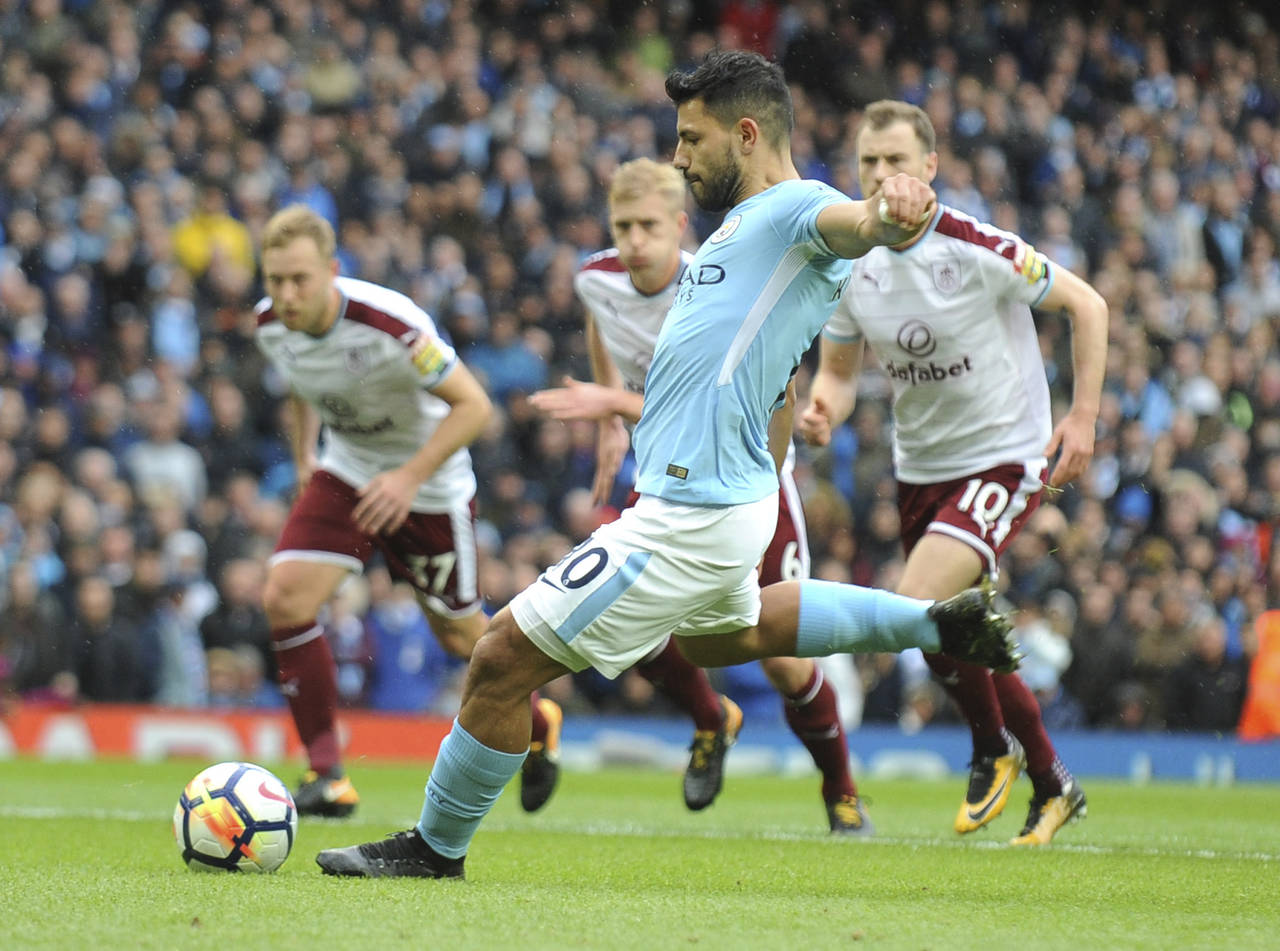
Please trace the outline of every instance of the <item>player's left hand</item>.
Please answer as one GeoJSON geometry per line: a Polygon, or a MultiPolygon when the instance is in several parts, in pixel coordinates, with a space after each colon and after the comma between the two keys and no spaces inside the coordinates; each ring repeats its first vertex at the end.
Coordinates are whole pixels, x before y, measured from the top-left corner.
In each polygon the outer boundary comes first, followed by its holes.
{"type": "Polygon", "coordinates": [[[616,413],[613,389],[591,382],[580,381],[565,375],[562,387],[538,391],[529,398],[533,406],[553,419],[564,420],[604,420],[616,413]]]}
{"type": "Polygon", "coordinates": [[[814,396],[798,418],[798,431],[808,445],[822,447],[829,445],[831,440],[831,414],[825,400],[818,396],[814,396]]]}
{"type": "Polygon", "coordinates": [[[1056,452],[1061,454],[1053,468],[1049,480],[1049,486],[1061,487],[1077,478],[1085,472],[1093,458],[1095,435],[1095,419],[1070,411],[1056,426],[1044,451],[1045,456],[1051,460],[1056,452]]]}
{"type": "Polygon", "coordinates": [[[410,513],[410,506],[418,490],[418,479],[398,467],[380,474],[359,490],[360,500],[353,510],[352,517],[357,527],[363,532],[370,535],[395,533],[403,524],[410,513]]]}

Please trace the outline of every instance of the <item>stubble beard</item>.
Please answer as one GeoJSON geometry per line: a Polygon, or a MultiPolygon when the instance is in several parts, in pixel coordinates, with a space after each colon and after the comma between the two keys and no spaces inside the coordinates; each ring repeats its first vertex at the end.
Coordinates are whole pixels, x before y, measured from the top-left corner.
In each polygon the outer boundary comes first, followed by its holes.
{"type": "Polygon", "coordinates": [[[691,186],[694,199],[700,208],[709,212],[723,212],[736,205],[742,186],[742,171],[730,156],[726,155],[722,163],[710,170],[710,175],[700,176],[699,181],[691,186]]]}

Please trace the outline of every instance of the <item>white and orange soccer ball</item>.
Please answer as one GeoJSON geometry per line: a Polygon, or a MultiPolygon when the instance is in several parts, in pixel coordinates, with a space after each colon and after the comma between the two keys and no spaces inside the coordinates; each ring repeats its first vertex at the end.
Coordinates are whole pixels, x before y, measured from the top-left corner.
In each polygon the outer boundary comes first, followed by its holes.
{"type": "Polygon", "coordinates": [[[290,853],[297,832],[297,813],[290,791],[276,776],[260,766],[243,762],[224,762],[206,768],[186,785],[174,810],[173,823],[174,836],[184,861],[192,870],[270,872],[280,867],[290,853]]]}

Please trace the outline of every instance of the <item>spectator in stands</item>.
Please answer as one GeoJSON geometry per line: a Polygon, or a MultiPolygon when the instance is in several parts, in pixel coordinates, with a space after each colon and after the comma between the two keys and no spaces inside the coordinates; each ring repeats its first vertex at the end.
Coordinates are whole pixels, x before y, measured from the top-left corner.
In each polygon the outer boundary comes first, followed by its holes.
{"type": "Polygon", "coordinates": [[[269,674],[274,674],[274,659],[270,645],[269,626],[261,605],[264,571],[261,562],[256,559],[234,558],[224,565],[219,576],[217,606],[199,622],[199,631],[204,649],[249,647],[261,655],[262,667],[269,674]]]}
{"type": "MultiPolygon", "coordinates": [[[[253,256],[216,256],[175,237],[175,226],[198,213],[203,198],[241,250],[288,194],[306,196],[343,234],[343,273],[366,279],[387,270],[407,288],[430,287],[441,267],[415,246],[427,226],[456,242],[441,303],[420,297],[448,328],[459,351],[492,346],[489,316],[506,311],[552,377],[583,371],[576,305],[556,311],[548,261],[579,254],[586,222],[603,223],[602,184],[620,160],[670,155],[674,125],[658,80],[669,63],[697,60],[713,42],[720,9],[605,6],[546,25],[525,5],[498,23],[485,5],[331,3],[324,8],[339,48],[334,60],[296,3],[126,5],[107,3],[13,4],[7,7],[0,122],[0,503],[13,505],[38,453],[32,421],[56,405],[69,423],[68,448],[100,447],[114,458],[119,477],[87,486],[107,523],[121,518],[150,532],[155,502],[131,477],[125,454],[147,421],[127,411],[159,356],[174,359],[195,390],[224,375],[243,393],[249,433],[274,433],[281,390],[252,345],[253,256]],[[323,111],[305,90],[306,73],[338,75],[344,109],[323,111]],[[547,202],[551,183],[581,181],[583,169],[594,186],[583,201],[547,202]],[[194,259],[195,283],[173,282],[177,247],[194,259]],[[404,199],[374,213],[362,198],[372,186],[404,199]],[[191,326],[201,345],[191,365],[191,326]]],[[[1164,531],[1166,439],[1176,427],[1182,455],[1201,458],[1224,421],[1248,439],[1244,468],[1259,504],[1230,509],[1264,534],[1276,515],[1263,504],[1267,457],[1280,449],[1280,378],[1269,301],[1280,230],[1280,193],[1275,156],[1280,34],[1266,4],[1214,8],[1179,0],[1152,8],[1099,9],[1071,0],[1046,11],[942,3],[877,9],[874,24],[823,3],[737,4],[776,12],[775,48],[798,87],[796,138],[847,192],[854,190],[848,94],[838,80],[840,57],[873,60],[882,38],[881,76],[896,97],[923,102],[946,149],[973,163],[973,189],[1023,232],[1061,235],[1061,209],[1085,261],[1079,272],[1103,292],[1116,316],[1106,389],[1147,429],[1149,461],[1134,452],[1119,485],[1103,431],[1093,472],[1058,503],[1074,525],[1082,506],[1098,505],[1110,530],[1106,569],[1090,555],[1050,550],[1073,597],[1100,583],[1116,592],[1120,637],[1137,637],[1124,603],[1149,539],[1164,531]],[[1217,335],[1256,355],[1209,415],[1180,417],[1163,375],[1174,340],[1217,335]],[[1205,255],[1231,260],[1239,242],[1240,275],[1217,304],[1219,277],[1205,255]],[[1217,182],[1234,182],[1236,214],[1211,216],[1217,182]],[[1212,44],[1179,33],[1191,10],[1212,44]],[[1134,214],[1126,224],[1107,218],[1117,205],[1134,214]]],[[[494,433],[476,502],[513,545],[511,573],[526,574],[561,515],[535,501],[553,488],[525,481],[518,504],[496,496],[530,460],[527,426],[517,417],[494,433]]],[[[893,561],[896,545],[866,539],[867,514],[891,462],[845,428],[843,456],[812,460],[854,509],[863,573],[893,561]],[[861,440],[855,492],[849,448],[861,440]]],[[[206,526],[230,525],[222,542],[210,541],[210,568],[242,552],[269,550],[293,477],[269,458],[255,502],[215,503],[206,526]]],[[[28,560],[46,592],[70,569],[77,580],[96,569],[97,544],[59,542],[48,520],[25,511],[2,543],[5,566],[28,560]]],[[[1042,349],[1058,369],[1069,365],[1069,342],[1052,317],[1040,324],[1042,349]]],[[[1220,607],[1266,597],[1246,563],[1220,607]]],[[[885,381],[868,373],[858,404],[884,411],[885,381]]],[[[1240,557],[1212,525],[1200,530],[1221,564],[1240,557]]],[[[216,501],[237,482],[228,469],[210,474],[216,501]]],[[[1070,397],[1070,375],[1050,378],[1054,400],[1070,397]]],[[[1127,673],[1099,671],[1109,698],[1127,673]]],[[[183,437],[215,459],[197,425],[183,437]]],[[[720,224],[696,214],[696,240],[720,224]]]]}
{"type": "Polygon", "coordinates": [[[198,185],[198,203],[190,215],[177,224],[173,233],[173,252],[177,261],[192,278],[201,278],[217,262],[227,262],[251,273],[255,266],[252,238],[245,226],[231,215],[228,205],[228,189],[225,181],[205,180],[198,185]]]}
{"type": "Polygon", "coordinates": [[[89,576],[80,581],[76,589],[75,610],[69,632],[76,649],[76,673],[82,697],[87,700],[117,702],[139,702],[149,700],[154,696],[158,666],[158,651],[153,632],[147,632],[138,625],[116,614],[114,593],[106,579],[96,576],[89,576]]]}
{"type": "Polygon", "coordinates": [[[1164,685],[1165,724],[1170,730],[1230,733],[1235,729],[1244,699],[1248,675],[1248,665],[1243,659],[1227,657],[1225,624],[1220,617],[1207,609],[1197,614],[1191,623],[1192,651],[1173,667],[1164,685]]]}
{"type": "Polygon", "coordinates": [[[459,676],[466,666],[442,649],[414,600],[412,589],[405,583],[392,583],[385,569],[377,568],[369,573],[372,607],[368,618],[373,666],[370,675],[369,706],[377,710],[432,711],[449,715],[456,714],[457,700],[461,686],[459,676]]]}
{"type": "Polygon", "coordinates": [[[187,514],[191,514],[203,499],[207,490],[207,478],[203,459],[194,447],[180,439],[182,424],[182,408],[168,400],[161,398],[150,401],[140,412],[147,429],[147,437],[126,450],[124,460],[134,484],[143,496],[170,494],[187,514]]]}
{"type": "Polygon", "coordinates": [[[40,585],[34,566],[28,561],[19,561],[8,567],[7,594],[0,616],[0,652],[8,671],[8,682],[19,695],[48,688],[58,673],[76,671],[75,645],[64,621],[64,613],[57,599],[40,585]]]}

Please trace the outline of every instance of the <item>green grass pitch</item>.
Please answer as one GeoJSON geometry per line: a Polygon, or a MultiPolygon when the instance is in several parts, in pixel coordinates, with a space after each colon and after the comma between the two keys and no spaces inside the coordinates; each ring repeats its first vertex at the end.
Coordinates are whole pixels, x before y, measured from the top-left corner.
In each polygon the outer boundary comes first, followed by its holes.
{"type": "MultiPolygon", "coordinates": [[[[425,769],[354,763],[351,770],[364,801],[353,821],[303,821],[290,860],[273,876],[195,874],[181,865],[169,820],[180,788],[205,764],[192,761],[60,763],[0,761],[0,902],[4,948],[592,949],[1098,949],[1280,948],[1280,787],[1251,784],[1222,789],[1158,783],[1144,787],[1086,780],[1091,816],[1065,829],[1048,850],[1012,850],[1005,845],[1021,824],[1030,787],[1021,779],[1007,813],[986,830],[961,839],[949,831],[964,782],[863,781],[878,835],[869,841],[834,840],[827,834],[815,779],[730,776],[719,801],[703,814],[688,814],[680,800],[679,775],[633,770],[565,774],[551,804],[536,817],[521,814],[514,790],[504,796],[474,841],[465,882],[339,880],[322,876],[312,860],[319,849],[363,841],[412,824],[420,804],[425,769]]],[[[266,763],[291,784],[297,768],[266,763]]]]}

